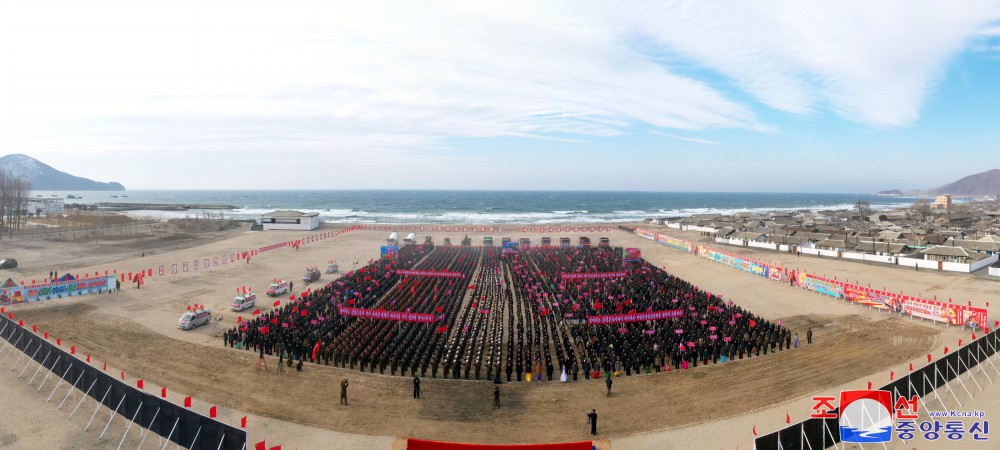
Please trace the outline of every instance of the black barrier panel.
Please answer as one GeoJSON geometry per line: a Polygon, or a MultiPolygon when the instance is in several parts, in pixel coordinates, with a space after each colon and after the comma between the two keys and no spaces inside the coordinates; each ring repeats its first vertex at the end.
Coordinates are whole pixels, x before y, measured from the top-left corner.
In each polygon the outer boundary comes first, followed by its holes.
{"type": "MultiPolygon", "coordinates": [[[[1000,343],[1000,333],[990,332],[983,337],[928,365],[912,372],[880,388],[893,393],[894,400],[901,396],[909,399],[915,394],[923,398],[935,389],[943,386],[948,382],[976,366],[979,362],[994,355],[1000,343]],[[960,360],[964,365],[959,364],[960,360]]],[[[787,450],[809,448],[816,449],[827,448],[840,442],[838,419],[810,419],[796,424],[792,424],[784,429],[755,438],[755,446],[757,450],[783,449],[787,450]],[[823,429],[823,420],[827,421],[828,431],[823,429]]]]}
{"type": "Polygon", "coordinates": [[[8,355],[16,361],[18,351],[25,356],[16,364],[22,369],[27,368],[32,359],[42,366],[27,369],[33,372],[38,371],[37,384],[51,371],[50,381],[57,377],[79,390],[119,415],[145,428],[178,444],[193,450],[212,449],[240,450],[245,448],[247,436],[245,431],[204,416],[140,390],[78,358],[62,348],[25,329],[6,316],[0,316],[0,336],[9,343],[0,354],[0,362],[8,355]]]}

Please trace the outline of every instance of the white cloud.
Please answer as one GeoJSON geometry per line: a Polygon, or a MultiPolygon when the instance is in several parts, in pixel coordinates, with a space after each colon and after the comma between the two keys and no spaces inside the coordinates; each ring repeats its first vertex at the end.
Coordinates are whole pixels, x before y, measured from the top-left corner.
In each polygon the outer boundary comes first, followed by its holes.
{"type": "MultiPolygon", "coordinates": [[[[903,126],[915,121],[925,97],[949,59],[976,33],[989,33],[986,23],[997,18],[997,7],[972,1],[949,9],[906,2],[810,2],[732,3],[666,1],[609,6],[604,2],[313,2],[179,1],[159,4],[111,1],[77,2],[4,2],[0,8],[0,34],[5,70],[0,71],[0,152],[25,152],[42,158],[89,154],[77,167],[108,168],[107,158],[137,160],[147,154],[216,155],[212,161],[279,158],[289,154],[310,154],[314,163],[375,164],[381,157],[419,154],[448,144],[449,139],[522,137],[572,143],[634,134],[639,129],[709,130],[730,128],[768,130],[753,112],[751,98],[773,108],[799,115],[829,108],[851,120],[878,126],[903,126]],[[718,83],[719,74],[738,88],[718,83]]],[[[158,179],[156,174],[135,173],[135,181],[145,183],[158,179]]],[[[410,161],[426,168],[435,157],[413,157],[410,161]]],[[[190,177],[208,174],[212,167],[193,166],[190,177]]],[[[465,155],[447,155],[448,161],[465,161],[465,155]]],[[[670,136],[704,144],[711,140],[670,136]]]]}
{"type": "Polygon", "coordinates": [[[634,33],[659,46],[662,52],[717,71],[770,107],[799,114],[829,107],[845,118],[877,126],[905,126],[916,121],[922,103],[952,57],[985,25],[1000,18],[1000,7],[993,1],[966,1],[944,8],[934,2],[886,1],[873,2],[864,0],[804,2],[773,1],[753,2],[657,1],[619,7],[614,12],[624,31],[634,33]]]}
{"type": "Polygon", "coordinates": [[[702,144],[711,145],[716,145],[720,144],[716,141],[704,139],[687,137],[679,136],[654,130],[649,132],[652,134],[662,136],[684,141],[702,144]]]}

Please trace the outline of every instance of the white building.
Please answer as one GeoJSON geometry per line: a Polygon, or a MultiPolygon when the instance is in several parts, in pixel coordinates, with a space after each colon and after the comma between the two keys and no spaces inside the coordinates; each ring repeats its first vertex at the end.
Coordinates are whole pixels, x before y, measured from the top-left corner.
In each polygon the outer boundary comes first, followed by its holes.
{"type": "Polygon", "coordinates": [[[26,206],[27,213],[37,216],[42,215],[46,215],[64,212],[64,198],[28,198],[26,206]]]}
{"type": "Polygon", "coordinates": [[[314,212],[310,213],[306,213],[292,210],[279,210],[262,215],[260,221],[264,230],[297,230],[306,231],[315,229],[319,227],[320,223],[319,213],[314,212]]]}

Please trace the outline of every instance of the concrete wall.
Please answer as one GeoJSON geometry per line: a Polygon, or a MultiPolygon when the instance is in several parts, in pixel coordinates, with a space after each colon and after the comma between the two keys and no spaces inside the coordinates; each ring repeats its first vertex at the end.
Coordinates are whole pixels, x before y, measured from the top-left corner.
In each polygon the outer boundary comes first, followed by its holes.
{"type": "Polygon", "coordinates": [[[1000,258],[1000,254],[994,254],[989,257],[979,261],[972,264],[970,271],[975,271],[992,264],[997,262],[1000,258]]]}

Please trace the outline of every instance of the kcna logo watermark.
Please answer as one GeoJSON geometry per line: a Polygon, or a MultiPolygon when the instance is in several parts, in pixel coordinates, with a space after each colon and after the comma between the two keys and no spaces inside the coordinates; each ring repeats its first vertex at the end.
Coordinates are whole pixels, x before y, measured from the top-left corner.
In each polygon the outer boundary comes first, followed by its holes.
{"type": "Polygon", "coordinates": [[[810,418],[829,419],[839,418],[839,425],[841,441],[851,443],[883,443],[892,441],[894,432],[900,440],[907,441],[914,439],[917,434],[922,434],[925,440],[935,441],[943,437],[949,440],[958,441],[969,437],[973,440],[980,441],[988,440],[989,426],[988,420],[982,420],[985,414],[981,411],[928,411],[928,420],[918,421],[918,396],[913,396],[910,400],[900,396],[893,403],[891,392],[882,390],[854,390],[841,392],[840,401],[841,411],[838,417],[834,403],[838,398],[831,396],[819,396],[813,397],[814,404],[810,418]],[[961,418],[973,418],[977,420],[967,427],[961,418]]]}

